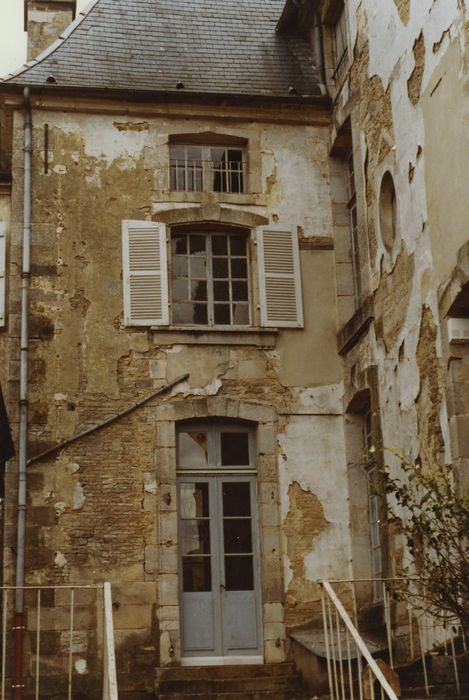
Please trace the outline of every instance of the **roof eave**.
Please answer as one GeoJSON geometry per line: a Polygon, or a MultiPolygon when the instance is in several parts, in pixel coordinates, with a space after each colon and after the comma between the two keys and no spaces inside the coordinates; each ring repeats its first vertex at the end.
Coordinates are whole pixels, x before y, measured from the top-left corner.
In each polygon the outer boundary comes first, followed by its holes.
{"type": "MultiPolygon", "coordinates": [[[[164,90],[131,90],[124,88],[103,88],[49,85],[38,85],[30,84],[29,87],[31,95],[67,96],[76,95],[83,97],[101,97],[105,99],[138,99],[143,102],[153,101],[194,102],[231,103],[231,102],[276,104],[283,103],[297,106],[304,105],[315,105],[327,107],[332,103],[328,95],[299,94],[267,95],[243,93],[197,92],[174,90],[170,91],[164,90]]],[[[13,93],[22,93],[27,84],[23,83],[4,82],[0,84],[0,92],[13,93]]]]}

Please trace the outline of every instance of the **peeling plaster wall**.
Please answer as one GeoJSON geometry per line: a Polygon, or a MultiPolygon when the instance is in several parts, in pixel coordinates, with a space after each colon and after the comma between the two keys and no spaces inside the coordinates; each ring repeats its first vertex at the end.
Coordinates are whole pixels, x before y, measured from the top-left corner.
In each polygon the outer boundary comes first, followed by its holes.
{"type": "MultiPolygon", "coordinates": [[[[380,402],[384,446],[399,449],[410,460],[419,458],[432,466],[451,461],[452,449],[448,427],[446,391],[445,351],[442,344],[438,300],[439,286],[445,285],[456,266],[458,249],[467,241],[467,198],[463,193],[468,149],[464,147],[467,136],[464,121],[467,117],[467,47],[464,29],[468,10],[457,0],[388,1],[350,0],[347,4],[351,54],[348,77],[335,99],[334,118],[338,129],[344,119],[351,115],[357,163],[363,164],[365,183],[360,215],[366,219],[370,260],[369,282],[375,321],[345,358],[345,395],[352,398],[355,379],[371,364],[378,365],[380,402]],[[385,170],[391,171],[395,183],[397,206],[396,236],[391,248],[385,246],[380,232],[379,187],[385,170]]],[[[388,453],[388,462],[396,462],[388,453]]]]}
{"type": "MultiPolygon", "coordinates": [[[[169,398],[217,396],[274,406],[279,417],[277,428],[280,515],[284,525],[285,619],[290,625],[306,622],[317,609],[318,589],[310,582],[324,576],[347,576],[350,561],[342,413],[342,366],[336,347],[337,317],[333,251],[320,245],[332,232],[326,128],[297,124],[236,121],[232,111],[222,122],[208,116],[195,122],[171,114],[133,118],[120,114],[107,115],[33,110],[33,192],[30,399],[30,454],[35,454],[121,410],[188,370],[191,378],[174,390],[169,398]],[[280,331],[274,341],[259,345],[239,344],[219,333],[218,341],[201,344],[178,332],[176,343],[170,332],[123,327],[121,220],[148,218],[163,209],[214,203],[215,195],[170,195],[168,187],[168,134],[191,130],[240,134],[256,147],[250,154],[254,191],[227,202],[234,209],[255,213],[300,231],[302,240],[314,244],[300,248],[306,329],[280,331]],[[44,125],[49,126],[48,173],[44,148],[44,125]],[[302,540],[306,523],[310,535],[302,540]]],[[[160,553],[165,534],[158,527],[157,511],[165,508],[154,461],[158,450],[155,417],[156,400],[30,469],[26,568],[29,580],[61,583],[108,579],[118,585],[115,621],[122,674],[130,671],[130,648],[147,649],[157,661],[159,632],[157,580],[174,563],[160,553]]],[[[17,313],[21,230],[21,119],[19,114],[15,129],[13,256],[10,274],[16,293],[10,300],[10,317],[17,313]]],[[[5,541],[9,555],[5,574],[11,580],[15,531],[14,511],[12,507],[5,541]]],[[[18,354],[18,337],[13,332],[8,350],[11,360],[18,354]]],[[[13,465],[7,477],[13,504],[14,478],[13,465]]],[[[13,404],[17,387],[14,382],[8,397],[13,404]]],[[[178,622],[164,621],[163,633],[178,622]]],[[[141,683],[152,683],[142,670],[141,683]]]]}

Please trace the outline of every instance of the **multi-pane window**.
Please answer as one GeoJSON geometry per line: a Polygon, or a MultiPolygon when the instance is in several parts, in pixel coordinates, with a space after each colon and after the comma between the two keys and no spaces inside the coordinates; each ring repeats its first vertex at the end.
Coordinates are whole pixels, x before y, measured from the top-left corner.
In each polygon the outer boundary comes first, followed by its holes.
{"type": "Polygon", "coordinates": [[[333,78],[335,82],[338,82],[342,76],[347,63],[347,34],[345,6],[343,6],[333,29],[334,53],[334,71],[333,78]]]}
{"type": "Polygon", "coordinates": [[[229,193],[243,193],[245,189],[246,174],[244,149],[240,148],[190,145],[175,145],[170,147],[170,185],[172,191],[200,192],[205,191],[229,193]]]}
{"type": "Polygon", "coordinates": [[[348,181],[348,205],[350,221],[352,257],[355,304],[358,307],[362,294],[361,275],[360,263],[359,242],[358,219],[357,214],[356,189],[353,156],[353,152],[350,152],[347,159],[348,181]]]}
{"type": "Polygon", "coordinates": [[[224,232],[210,232],[195,229],[188,232],[174,232],[171,240],[172,254],[172,325],[235,326],[246,326],[250,324],[248,257],[247,238],[244,233],[224,232]]]}

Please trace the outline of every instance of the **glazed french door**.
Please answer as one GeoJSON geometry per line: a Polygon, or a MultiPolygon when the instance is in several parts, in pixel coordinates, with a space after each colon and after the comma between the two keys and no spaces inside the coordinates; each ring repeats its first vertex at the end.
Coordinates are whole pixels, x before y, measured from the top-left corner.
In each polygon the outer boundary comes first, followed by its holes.
{"type": "Polygon", "coordinates": [[[179,478],[180,556],[183,657],[259,656],[262,652],[261,616],[256,499],[256,480],[254,476],[229,475],[185,476],[179,478]]]}

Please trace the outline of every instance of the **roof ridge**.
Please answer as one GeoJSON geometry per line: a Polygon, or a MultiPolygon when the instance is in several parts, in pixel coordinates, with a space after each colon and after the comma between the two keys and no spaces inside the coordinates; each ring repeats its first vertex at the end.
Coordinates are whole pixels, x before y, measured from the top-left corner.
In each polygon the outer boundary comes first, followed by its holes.
{"type": "Polygon", "coordinates": [[[25,63],[18,69],[10,73],[4,78],[0,78],[0,83],[9,81],[11,79],[17,77],[28,70],[32,67],[39,64],[47,58],[58,49],[73,32],[80,26],[83,21],[90,13],[100,0],[90,0],[90,2],[78,13],[76,17],[66,28],[58,38],[35,58],[25,63]]]}

